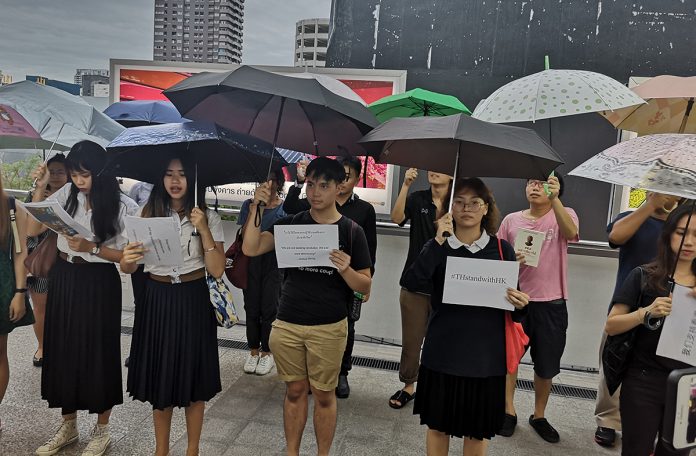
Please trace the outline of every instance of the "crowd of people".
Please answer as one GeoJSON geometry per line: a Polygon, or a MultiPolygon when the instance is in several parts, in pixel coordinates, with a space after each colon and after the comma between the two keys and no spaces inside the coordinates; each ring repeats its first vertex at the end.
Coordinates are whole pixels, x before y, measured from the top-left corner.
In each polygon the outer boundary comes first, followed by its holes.
{"type": "MultiPolygon", "coordinates": [[[[206,277],[222,278],[226,266],[221,216],[206,206],[204,188],[194,189],[192,165],[185,157],[171,157],[161,163],[160,180],[134,192],[138,204],[121,191],[117,177],[105,171],[106,150],[86,140],[37,168],[31,201],[56,200],[78,223],[91,228],[95,239],[57,236],[56,260],[47,277],[28,276],[24,262],[28,252],[45,242],[51,232],[0,190],[0,400],[9,382],[7,339],[13,328],[33,323],[38,345],[32,363],[41,369],[41,395],[50,408],[61,408],[62,421],[54,435],[36,450],[36,455],[54,455],[78,439],[77,412],[83,409],[98,416],[83,456],[103,455],[110,444],[109,417],[114,407],[123,403],[120,333],[122,295],[118,269],[134,278],[135,316],[126,387],[129,396],[152,406],[157,456],[168,455],[173,408],[185,408],[189,456],[198,455],[206,402],[221,391],[216,329],[206,277]],[[142,264],[147,249],[125,235],[125,216],[175,218],[184,262],[176,267],[142,264]]],[[[521,324],[534,367],[534,409],[529,411],[529,424],[545,442],[557,443],[562,438],[545,416],[553,379],[560,371],[568,324],[568,244],[580,240],[578,215],[562,203],[565,182],[557,172],[544,181],[531,179],[522,184],[529,206],[502,218],[491,190],[478,177],[460,179],[428,171],[428,190],[410,191],[419,171],[408,169],[391,214],[392,222],[409,226],[409,246],[400,282],[402,341],[399,381],[404,385],[383,404],[400,410],[413,400],[413,412],[426,427],[427,455],[447,455],[453,435],[463,440],[463,455],[486,455],[489,441],[496,435],[512,437],[518,421],[514,398],[519,360],[508,351],[510,334],[521,324]],[[519,283],[504,293],[512,311],[497,307],[453,305],[444,300],[446,266],[449,257],[519,262],[519,283]],[[527,265],[525,255],[513,247],[520,230],[542,233],[543,243],[537,266],[527,265]]],[[[243,205],[238,220],[243,253],[250,258],[244,302],[249,353],[241,369],[247,374],[268,375],[275,367],[286,388],[283,410],[287,454],[299,455],[311,397],[318,455],[329,455],[337,423],[337,399],[350,397],[349,377],[357,317],[352,308],[368,301],[378,261],[375,208],[354,193],[363,169],[360,159],[320,157],[297,166],[297,178],[284,199],[285,173],[276,168],[243,205]],[[331,267],[277,268],[274,233],[280,225],[337,225],[339,248],[330,252],[331,267]]],[[[608,227],[610,246],[619,249],[619,268],[603,339],[637,329],[635,345],[619,392],[611,392],[601,374],[596,410],[598,445],[614,446],[616,431],[623,430],[622,455],[638,456],[680,454],[655,439],[661,433],[667,374],[685,364],[656,355],[661,328],[653,331],[642,324],[671,314],[668,278],[676,262],[675,283],[696,289],[696,226],[687,224],[690,208],[673,197],[650,192],[641,209],[620,214],[608,227]]]]}

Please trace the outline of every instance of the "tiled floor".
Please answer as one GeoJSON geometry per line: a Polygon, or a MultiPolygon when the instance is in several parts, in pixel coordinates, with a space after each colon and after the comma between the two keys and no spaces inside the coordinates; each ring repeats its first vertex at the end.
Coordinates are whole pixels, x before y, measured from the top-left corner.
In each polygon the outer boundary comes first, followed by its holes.
{"type": "MultiPolygon", "coordinates": [[[[285,454],[282,421],[282,404],[284,386],[272,376],[260,377],[242,374],[245,352],[220,348],[220,358],[223,392],[208,404],[201,448],[203,455],[242,456],[264,456],[285,454]]],[[[387,407],[387,398],[399,387],[397,373],[357,367],[350,374],[352,393],[349,399],[339,401],[338,427],[332,450],[333,455],[424,455],[425,431],[412,413],[412,405],[399,412],[387,407]]],[[[59,422],[59,410],[49,410],[40,398],[40,370],[30,365],[35,343],[31,328],[23,328],[11,334],[9,340],[11,380],[7,394],[0,408],[4,429],[0,435],[0,455],[29,455],[51,435],[59,422]]],[[[495,437],[490,446],[489,455],[619,455],[619,449],[605,450],[594,444],[592,439],[595,426],[593,416],[594,402],[552,396],[547,416],[561,433],[561,442],[556,445],[546,444],[532,431],[524,418],[532,412],[533,394],[521,390],[517,395],[517,407],[521,424],[512,438],[495,437]]],[[[150,406],[124,397],[124,405],[114,408],[111,425],[113,443],[107,455],[150,455],[155,449],[150,406]]],[[[399,348],[357,343],[355,355],[398,360],[399,348]]],[[[175,414],[172,431],[172,455],[183,455],[186,441],[183,411],[177,410],[175,414]]],[[[78,456],[86,444],[94,417],[79,414],[80,441],[59,454],[78,456]]],[[[595,387],[596,378],[594,374],[561,373],[564,383],[595,387]]],[[[316,454],[310,411],[301,454],[316,454]]],[[[244,340],[243,328],[221,331],[225,336],[244,340]]],[[[461,454],[461,441],[453,438],[450,454],[461,454]]],[[[122,336],[122,352],[124,359],[130,346],[130,336],[122,336]]],[[[530,378],[531,370],[523,367],[520,378],[530,378]]],[[[133,321],[130,315],[124,314],[124,326],[133,321]]]]}

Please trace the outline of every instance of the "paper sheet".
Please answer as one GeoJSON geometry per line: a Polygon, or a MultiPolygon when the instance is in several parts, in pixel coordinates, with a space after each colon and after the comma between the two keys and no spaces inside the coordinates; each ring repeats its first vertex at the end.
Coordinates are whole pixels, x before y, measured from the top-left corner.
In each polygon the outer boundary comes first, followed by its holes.
{"type": "Polygon", "coordinates": [[[181,243],[176,220],[172,217],[145,218],[130,216],[125,216],[125,224],[127,235],[129,242],[143,242],[144,248],[148,250],[144,255],[144,259],[138,262],[142,264],[164,266],[175,266],[184,264],[181,249],[181,243]]]}
{"type": "Polygon", "coordinates": [[[94,234],[87,228],[75,221],[63,208],[58,201],[46,201],[31,203],[25,203],[23,206],[29,214],[30,214],[37,220],[59,235],[67,237],[78,236],[91,241],[94,240],[94,234]]]}
{"type": "Polygon", "coordinates": [[[447,261],[443,297],[443,303],[497,308],[507,310],[514,310],[514,306],[508,302],[506,298],[507,288],[516,288],[519,274],[519,263],[512,261],[489,260],[455,257],[448,257],[447,261]]]}
{"type": "Polygon", "coordinates": [[[310,225],[278,225],[274,227],[275,250],[279,268],[328,266],[335,268],[329,257],[331,250],[339,249],[338,230],[338,225],[330,225],[312,224],[310,225]]]}

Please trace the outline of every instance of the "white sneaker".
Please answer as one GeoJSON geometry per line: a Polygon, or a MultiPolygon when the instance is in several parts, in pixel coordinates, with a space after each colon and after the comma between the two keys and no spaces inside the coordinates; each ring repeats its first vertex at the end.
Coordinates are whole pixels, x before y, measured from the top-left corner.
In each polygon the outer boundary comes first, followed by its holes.
{"type": "Polygon", "coordinates": [[[261,357],[258,363],[258,365],[255,371],[256,375],[265,375],[269,373],[275,365],[272,353],[267,355],[261,357]]]}
{"type": "Polygon", "coordinates": [[[64,447],[77,441],[78,437],[78,433],[76,425],[76,419],[64,420],[60,427],[53,437],[36,450],[36,455],[45,456],[50,456],[55,454],[64,447]]]}
{"type": "Polygon", "coordinates": [[[91,440],[83,452],[81,456],[102,456],[106,451],[111,441],[108,429],[108,425],[95,424],[91,434],[92,439],[91,440]]]}
{"type": "Polygon", "coordinates": [[[259,363],[259,356],[257,355],[253,355],[249,354],[244,365],[244,372],[250,374],[252,374],[256,372],[257,367],[259,363]]]}

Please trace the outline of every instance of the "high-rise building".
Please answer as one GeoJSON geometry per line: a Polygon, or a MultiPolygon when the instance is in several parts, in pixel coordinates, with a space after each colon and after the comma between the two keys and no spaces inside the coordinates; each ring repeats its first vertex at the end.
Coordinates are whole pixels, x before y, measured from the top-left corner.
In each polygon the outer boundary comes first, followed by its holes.
{"type": "Polygon", "coordinates": [[[202,62],[213,63],[240,63],[242,55],[243,8],[245,0],[155,0],[154,33],[153,57],[157,61],[202,62]]]}
{"type": "Polygon", "coordinates": [[[83,86],[83,76],[88,75],[95,76],[99,76],[106,77],[108,80],[109,74],[109,70],[103,69],[77,69],[74,78],[74,83],[83,86]]]}
{"type": "Polygon", "coordinates": [[[294,52],[294,66],[299,67],[324,67],[326,62],[326,55],[328,43],[329,19],[319,18],[299,20],[296,24],[295,51],[294,52]]]}

